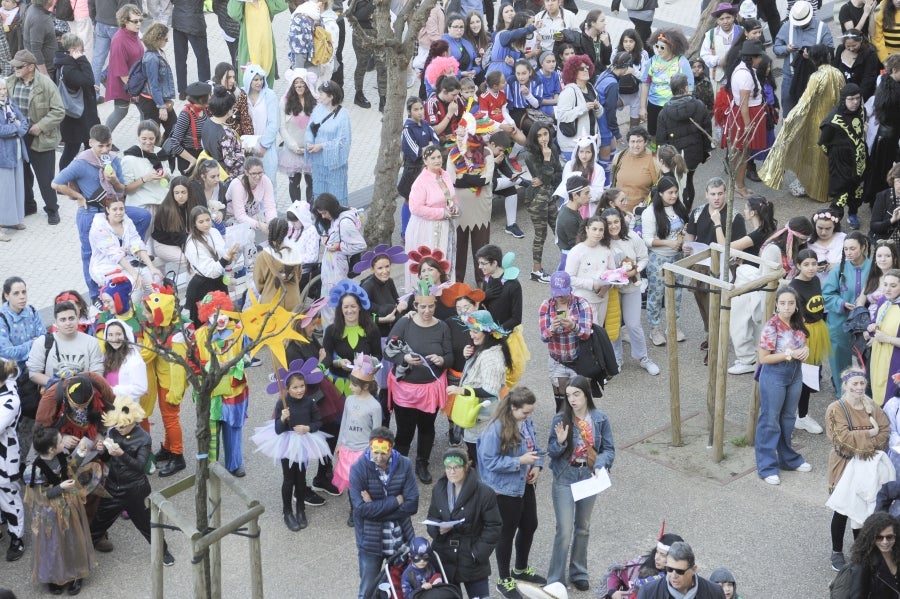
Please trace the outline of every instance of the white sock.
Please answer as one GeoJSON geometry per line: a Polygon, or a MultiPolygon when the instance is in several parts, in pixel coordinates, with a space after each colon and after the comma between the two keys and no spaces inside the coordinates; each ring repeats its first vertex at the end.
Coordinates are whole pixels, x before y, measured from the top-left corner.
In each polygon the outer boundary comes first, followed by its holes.
{"type": "Polygon", "coordinates": [[[518,199],[517,194],[512,194],[504,199],[505,206],[507,226],[510,226],[516,223],[517,213],[517,207],[518,199]]]}

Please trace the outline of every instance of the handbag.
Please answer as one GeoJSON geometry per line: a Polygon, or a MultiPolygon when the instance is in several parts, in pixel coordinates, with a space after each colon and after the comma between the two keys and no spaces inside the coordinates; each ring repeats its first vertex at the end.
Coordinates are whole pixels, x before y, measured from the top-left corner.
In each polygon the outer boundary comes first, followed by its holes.
{"type": "Polygon", "coordinates": [[[58,77],[58,89],[64,108],[66,116],[72,118],[79,118],[83,115],[84,109],[84,105],[83,88],[78,88],[76,92],[72,92],[65,84],[62,65],[60,66],[58,77]]]}
{"type": "Polygon", "coordinates": [[[636,76],[632,73],[628,73],[618,78],[619,88],[619,95],[630,95],[638,92],[640,84],[636,76]]]}
{"type": "Polygon", "coordinates": [[[452,411],[450,417],[453,423],[464,429],[471,428],[477,421],[477,417],[482,407],[482,400],[476,396],[473,388],[469,387],[465,387],[463,393],[456,396],[453,402],[452,411]]]}

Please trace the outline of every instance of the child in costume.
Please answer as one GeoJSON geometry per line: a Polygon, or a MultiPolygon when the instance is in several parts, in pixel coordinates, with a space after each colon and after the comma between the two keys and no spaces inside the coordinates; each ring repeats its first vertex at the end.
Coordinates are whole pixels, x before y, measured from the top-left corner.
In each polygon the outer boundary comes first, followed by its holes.
{"type": "Polygon", "coordinates": [[[0,358],[0,527],[5,523],[10,536],[10,543],[6,556],[7,561],[15,561],[21,558],[24,552],[24,545],[23,541],[25,520],[22,499],[18,483],[15,482],[19,475],[21,459],[16,428],[21,414],[21,404],[17,388],[18,365],[15,360],[0,358]]]}
{"type": "Polygon", "coordinates": [[[97,565],[84,504],[83,491],[73,477],[73,469],[66,459],[62,435],[54,428],[35,427],[33,446],[38,455],[26,473],[26,505],[29,511],[34,549],[32,579],[34,583],[47,584],[51,593],[60,594],[66,586],[70,595],[79,594],[81,582],[97,565]]]}
{"type": "MultiPolygon", "coordinates": [[[[245,367],[250,358],[245,357],[234,364],[213,391],[210,403],[210,436],[209,461],[218,460],[220,433],[226,468],[233,476],[240,478],[246,475],[243,465],[242,448],[242,428],[247,417],[249,393],[245,367]]],[[[203,325],[197,331],[195,337],[196,348],[203,368],[207,368],[211,358],[209,345],[215,353],[218,364],[223,365],[242,355],[245,338],[243,327],[228,295],[220,291],[214,291],[207,294],[198,304],[198,316],[203,325]]]]}
{"type": "MultiPolygon", "coordinates": [[[[112,544],[106,537],[106,533],[119,517],[123,510],[128,511],[130,521],[147,541],[151,543],[150,528],[150,508],[144,503],[152,490],[145,469],[150,454],[152,442],[150,436],[140,425],[145,416],[143,409],[133,398],[122,396],[115,399],[112,409],[103,414],[103,424],[108,427],[107,436],[99,448],[109,470],[105,485],[108,496],[101,499],[97,512],[90,525],[90,530],[95,550],[110,553],[113,549],[112,544]]],[[[164,543],[163,562],[165,566],[173,566],[174,560],[164,543]]]]}
{"type": "MultiPolygon", "coordinates": [[[[361,353],[354,359],[354,367],[349,377],[350,393],[346,400],[335,452],[335,467],[332,482],[342,492],[350,487],[349,475],[351,467],[368,446],[368,442],[372,431],[382,424],[382,407],[373,394],[378,392],[378,387],[374,380],[376,372],[383,366],[376,358],[361,353]]],[[[348,526],[352,526],[352,506],[351,515],[348,519],[348,526]]]]}
{"type": "Polygon", "coordinates": [[[431,561],[431,546],[427,539],[420,537],[415,537],[410,544],[410,563],[403,572],[401,580],[402,599],[412,599],[420,595],[421,591],[429,590],[435,586],[443,584],[443,580],[440,573],[435,568],[431,561]]]}
{"type": "Polygon", "coordinates": [[[280,367],[278,375],[280,380],[270,384],[266,391],[270,393],[280,393],[281,397],[275,404],[272,420],[257,429],[252,439],[257,446],[257,450],[281,462],[283,478],[281,489],[284,521],[289,530],[296,532],[308,526],[304,502],[307,490],[306,469],[311,458],[321,461],[332,458],[325,434],[319,431],[321,420],[318,408],[313,396],[314,386],[319,384],[324,377],[315,358],[304,361],[298,360],[291,363],[287,371],[280,367]],[[292,508],[292,494],[296,501],[296,517],[292,508]]]}

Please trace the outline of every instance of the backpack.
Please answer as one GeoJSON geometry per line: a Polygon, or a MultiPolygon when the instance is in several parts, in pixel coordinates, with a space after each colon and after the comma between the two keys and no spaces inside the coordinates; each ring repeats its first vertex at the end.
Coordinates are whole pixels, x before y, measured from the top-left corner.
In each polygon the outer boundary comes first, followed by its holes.
{"type": "Polygon", "coordinates": [[[129,69],[128,76],[128,80],[124,85],[124,91],[131,97],[135,97],[139,96],[147,85],[147,79],[144,67],[144,57],[142,56],[140,60],[134,63],[129,69]]]}
{"type": "Polygon", "coordinates": [[[71,22],[75,20],[73,7],[69,0],[59,0],[54,8],[53,13],[54,17],[62,21],[71,22]]]}
{"type": "Polygon", "coordinates": [[[322,25],[315,25],[313,32],[313,52],[309,59],[311,64],[316,65],[322,65],[328,63],[332,58],[334,54],[334,48],[331,35],[322,25]]]}
{"type": "Polygon", "coordinates": [[[645,4],[645,0],[623,0],[622,5],[628,10],[644,10],[645,4]]]}
{"type": "Polygon", "coordinates": [[[851,586],[855,564],[848,563],[838,572],[834,579],[829,585],[830,599],[850,599],[852,595],[852,590],[851,586]]]}

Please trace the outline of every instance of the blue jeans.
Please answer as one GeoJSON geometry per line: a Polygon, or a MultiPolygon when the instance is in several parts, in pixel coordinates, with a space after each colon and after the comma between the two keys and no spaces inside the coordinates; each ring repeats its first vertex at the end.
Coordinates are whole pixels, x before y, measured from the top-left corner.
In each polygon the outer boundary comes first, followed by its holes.
{"type": "Polygon", "coordinates": [[[566,466],[564,471],[558,475],[554,474],[552,486],[552,497],[556,523],[556,529],[547,577],[548,583],[559,582],[566,583],[565,569],[568,555],[568,577],[571,581],[580,580],[589,581],[587,559],[587,550],[589,539],[590,520],[596,497],[594,496],[574,502],[570,484],[587,478],[593,474],[592,470],[586,467],[578,468],[566,466]]]}
{"type": "Polygon", "coordinates": [[[118,27],[113,26],[97,22],[94,26],[94,52],[92,62],[92,67],[95,81],[97,85],[101,85],[101,74],[107,59],[112,38],[118,30],[118,27]]]}
{"type": "MultiPolygon", "coordinates": [[[[90,299],[94,301],[99,295],[99,286],[91,279],[89,268],[91,253],[89,234],[94,217],[102,212],[93,209],[79,208],[76,214],[76,224],[81,247],[81,253],[83,268],[83,274],[89,293],[90,299]]],[[[133,222],[140,236],[144,239],[152,217],[146,209],[133,206],[126,206],[126,214],[133,222]]]]}
{"type": "Polygon", "coordinates": [[[763,364],[759,375],[760,409],[756,432],[755,451],[758,473],[761,478],[779,474],[779,470],[794,470],[804,462],[804,457],[794,450],[791,444],[791,436],[794,428],[798,404],[802,387],[801,364],[797,359],[776,364],[763,364]]]}
{"type": "Polygon", "coordinates": [[[381,575],[384,559],[382,555],[374,555],[362,551],[358,551],[358,557],[360,581],[358,599],[374,599],[378,584],[381,575]]]}

